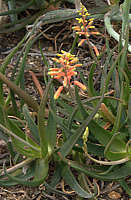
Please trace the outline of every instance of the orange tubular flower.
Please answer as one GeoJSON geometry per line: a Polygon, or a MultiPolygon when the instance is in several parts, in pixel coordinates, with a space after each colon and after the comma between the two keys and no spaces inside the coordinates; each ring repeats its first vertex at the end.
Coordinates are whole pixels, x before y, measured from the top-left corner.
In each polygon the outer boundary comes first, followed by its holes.
{"type": "Polygon", "coordinates": [[[55,91],[54,99],[58,99],[58,97],[59,97],[62,90],[63,90],[63,86],[60,86],[56,92],[55,91]]]}
{"type": "MultiPolygon", "coordinates": [[[[95,27],[96,26],[92,26],[94,19],[95,18],[91,18],[87,20],[87,18],[86,20],[87,16],[91,16],[90,15],[85,7],[81,4],[81,7],[79,11],[78,11],[80,18],[76,18],[76,21],[77,19],[79,25],[78,25],[74,27],[73,26],[73,30],[75,30],[77,35],[78,34],[79,36],[84,35],[85,37],[85,39],[81,39],[78,45],[78,46],[82,46],[83,43],[87,41],[89,40],[87,39],[91,36],[89,35],[97,35],[101,33],[97,32],[90,31],[90,29],[94,29],[95,27]]],[[[94,45],[93,44],[93,48],[97,56],[99,55],[99,52],[96,46],[94,45]]]]}
{"type": "Polygon", "coordinates": [[[86,86],[81,83],[78,81],[74,81],[74,85],[76,85],[82,89],[84,92],[86,90],[86,86]]]}
{"type": "Polygon", "coordinates": [[[62,91],[64,87],[70,87],[72,84],[73,83],[78,86],[83,90],[86,90],[86,86],[81,83],[77,81],[71,82],[71,78],[76,75],[77,75],[76,68],[82,66],[82,64],[76,64],[77,61],[78,63],[78,58],[68,52],[66,52],[62,50],[61,53],[63,54],[58,54],[56,55],[60,58],[53,58],[54,61],[60,64],[60,68],[50,68],[48,74],[50,75],[55,79],[60,80],[58,79],[63,80],[63,85],[58,88],[54,96],[54,99],[57,99],[62,91]]]}
{"type": "Polygon", "coordinates": [[[98,50],[96,46],[94,44],[93,48],[96,54],[96,56],[99,56],[100,55],[98,50]]]}

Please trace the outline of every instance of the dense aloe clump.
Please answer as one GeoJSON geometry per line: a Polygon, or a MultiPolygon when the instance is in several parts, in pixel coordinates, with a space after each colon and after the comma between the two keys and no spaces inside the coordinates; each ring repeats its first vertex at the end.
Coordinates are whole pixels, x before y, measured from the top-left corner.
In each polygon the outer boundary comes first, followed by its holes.
{"type": "MultiPolygon", "coordinates": [[[[131,107],[131,75],[128,57],[131,51],[131,47],[129,43],[129,34],[130,10],[131,4],[130,0],[126,0],[120,6],[118,1],[113,4],[108,6],[106,13],[90,13],[81,3],[79,9],[59,9],[48,12],[44,15],[41,15],[41,7],[47,6],[46,1],[25,1],[24,6],[21,2],[10,1],[12,6],[20,5],[17,9],[13,7],[4,14],[10,14],[11,22],[9,26],[2,27],[2,31],[16,30],[18,20],[16,15],[30,6],[33,10],[34,5],[39,11],[35,13],[33,20],[36,19],[24,37],[10,53],[5,59],[0,68],[0,139],[3,139],[7,144],[13,165],[3,166],[0,170],[0,186],[10,186],[20,184],[33,187],[42,184],[45,186],[47,192],[52,192],[61,195],[70,195],[65,192],[60,191],[56,187],[63,179],[77,195],[82,198],[95,198],[98,194],[96,183],[92,189],[88,183],[88,177],[99,180],[119,182],[129,196],[131,196],[131,191],[125,179],[131,175],[131,115],[130,111],[131,107]],[[27,56],[34,43],[37,43],[44,31],[42,28],[43,24],[58,22],[62,20],[66,20],[74,17],[75,23],[72,28],[74,32],[75,38],[71,50],[58,52],[53,60],[53,68],[48,62],[40,46],[41,57],[47,70],[44,73],[43,78],[45,86],[44,91],[34,72],[30,72],[33,81],[37,90],[41,98],[37,101],[25,91],[24,72],[27,65],[27,56]],[[88,78],[83,72],[82,65],[79,61],[79,55],[76,56],[74,52],[83,44],[87,46],[92,62],[88,71],[88,78]],[[92,37],[103,37],[103,32],[96,30],[93,24],[96,18],[101,19],[103,18],[106,31],[105,38],[106,43],[102,50],[92,43],[92,37]],[[9,65],[12,59],[16,54],[21,49],[15,65],[11,72],[11,79],[7,78],[6,74],[9,65]],[[119,18],[121,25],[120,36],[114,29],[111,22],[119,18]],[[102,70],[97,89],[93,84],[96,79],[95,72],[98,69],[102,70]],[[110,46],[108,32],[117,42],[113,49],[110,46]],[[5,83],[8,90],[8,94],[4,95],[5,83]],[[50,168],[53,172],[50,176],[50,168]]],[[[54,1],[50,1],[53,5],[54,1]]]]}

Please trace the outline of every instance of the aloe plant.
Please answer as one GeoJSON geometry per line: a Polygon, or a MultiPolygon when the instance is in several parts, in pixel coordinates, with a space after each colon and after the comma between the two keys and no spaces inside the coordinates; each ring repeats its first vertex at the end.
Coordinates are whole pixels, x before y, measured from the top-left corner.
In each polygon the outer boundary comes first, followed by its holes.
{"type": "MultiPolygon", "coordinates": [[[[58,190],[57,185],[62,179],[82,198],[94,198],[98,193],[94,182],[94,192],[91,191],[87,181],[87,176],[100,180],[111,181],[115,180],[122,186],[129,196],[131,196],[131,190],[126,182],[126,178],[131,175],[131,149],[130,145],[131,137],[131,117],[130,110],[131,106],[130,81],[130,73],[127,58],[129,47],[129,30],[125,23],[129,18],[129,8],[127,13],[123,15],[122,26],[122,34],[119,39],[119,43],[114,49],[110,49],[108,40],[106,40],[106,51],[92,56],[94,60],[91,66],[88,81],[84,76],[80,68],[77,72],[83,83],[78,85],[78,81],[74,80],[75,86],[73,85],[73,81],[69,82],[71,77],[77,74],[72,69],[76,69],[77,64],[72,68],[68,68],[67,73],[61,73],[63,68],[58,66],[53,77],[60,81],[60,78],[64,78],[64,82],[61,83],[63,92],[54,99],[55,85],[56,82],[46,74],[44,74],[45,90],[43,91],[38,81],[33,73],[31,73],[36,87],[40,93],[41,99],[40,104],[32,97],[24,91],[24,71],[26,67],[26,61],[28,53],[34,42],[36,42],[42,34],[36,28],[43,22],[38,17],[32,28],[5,59],[0,69],[0,138],[6,142],[12,158],[13,166],[2,166],[0,177],[0,186],[8,186],[20,184],[33,187],[41,184],[45,185],[46,192],[52,192],[61,195],[68,195],[58,190]],[[102,56],[106,58],[103,66],[99,90],[96,90],[94,84],[94,72],[100,63],[102,56]],[[21,52],[17,60],[16,65],[12,72],[11,81],[6,77],[5,73],[11,60],[20,48],[21,52]],[[77,86],[84,87],[85,96],[81,98],[77,86]],[[3,82],[9,87],[9,92],[7,96],[4,95],[4,91],[3,82]],[[51,164],[53,164],[53,174],[48,181],[51,164]],[[15,97],[16,93],[21,100],[18,107],[15,97]],[[117,55],[114,60],[113,54],[117,49],[117,55]],[[14,74],[17,67],[18,72],[14,80],[14,74]]],[[[76,46],[78,39],[77,34],[70,52],[65,55],[70,57],[76,46]]],[[[62,11],[51,11],[50,15],[46,15],[50,22],[50,16],[58,16],[62,11]]],[[[44,64],[50,69],[49,65],[40,48],[44,64]]],[[[57,63],[61,64],[65,61],[56,58],[57,63]]],[[[72,65],[71,60],[65,65],[72,65]]],[[[127,7],[124,5],[123,13],[127,7]]],[[[50,68],[52,74],[54,69],[50,68]]],[[[126,0],[125,4],[130,3],[126,0]]],[[[60,58],[64,56],[59,54],[60,58]]]]}

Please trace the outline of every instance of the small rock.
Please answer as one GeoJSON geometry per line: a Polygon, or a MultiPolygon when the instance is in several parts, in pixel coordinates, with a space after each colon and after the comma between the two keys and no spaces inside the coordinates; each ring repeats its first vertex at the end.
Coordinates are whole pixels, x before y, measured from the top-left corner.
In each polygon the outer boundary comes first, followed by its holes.
{"type": "Polygon", "coordinates": [[[109,198],[113,199],[114,200],[120,199],[121,198],[121,194],[117,192],[113,191],[108,194],[109,198]]]}

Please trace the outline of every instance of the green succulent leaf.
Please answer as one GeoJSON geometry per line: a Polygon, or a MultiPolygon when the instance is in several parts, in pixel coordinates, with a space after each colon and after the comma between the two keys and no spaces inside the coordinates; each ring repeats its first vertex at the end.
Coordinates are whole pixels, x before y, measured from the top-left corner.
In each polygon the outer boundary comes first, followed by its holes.
{"type": "Polygon", "coordinates": [[[56,107],[54,98],[53,87],[51,87],[50,94],[50,104],[48,118],[46,129],[46,137],[48,141],[48,153],[51,155],[53,151],[56,144],[56,133],[57,135],[56,128],[56,107]],[[53,110],[54,114],[52,114],[51,110],[53,110]]]}
{"type": "Polygon", "coordinates": [[[24,132],[24,131],[21,130],[21,128],[19,128],[15,121],[8,118],[8,126],[11,131],[16,135],[24,140],[26,140],[26,136],[24,132]]]}
{"type": "Polygon", "coordinates": [[[55,187],[50,186],[50,185],[45,182],[44,181],[45,188],[46,186],[47,191],[52,192],[54,194],[62,195],[66,195],[67,197],[68,194],[56,189],[55,188],[55,187]]]}
{"type": "Polygon", "coordinates": [[[52,177],[51,178],[50,185],[49,183],[50,187],[55,188],[59,182],[61,178],[61,173],[60,172],[62,171],[62,167],[60,162],[58,162],[60,163],[56,162],[56,165],[54,173],[52,177]]]}
{"type": "Polygon", "coordinates": [[[29,138],[29,142],[27,141],[26,140],[25,134],[24,133],[15,123],[10,120],[8,120],[8,125],[10,126],[11,130],[14,130],[14,132],[11,131],[5,127],[0,124],[0,130],[4,133],[10,136],[11,136],[13,145],[17,150],[19,152],[23,155],[31,157],[38,157],[36,158],[40,157],[40,150],[39,146],[35,143],[34,142],[31,138],[29,138]]]}
{"type": "MultiPolygon", "coordinates": [[[[38,186],[44,182],[46,175],[47,177],[48,167],[48,161],[42,160],[36,160],[35,164],[34,161],[32,164],[36,166],[34,167],[37,167],[38,167],[37,170],[42,170],[42,172],[39,171],[39,173],[41,173],[42,176],[39,179],[40,174],[37,173],[38,174],[35,174],[36,172],[36,168],[35,168],[35,171],[31,166],[31,175],[30,173],[27,177],[26,174],[24,177],[22,173],[21,176],[14,176],[10,174],[7,173],[6,169],[4,169],[4,171],[9,180],[9,181],[13,181],[14,185],[15,183],[20,184],[27,186],[35,187],[38,186]],[[30,180],[30,179],[34,178],[32,177],[36,177],[32,180],[30,180]]],[[[0,184],[1,186],[1,182],[0,184]]]]}
{"type": "Polygon", "coordinates": [[[71,171],[69,167],[67,166],[65,167],[64,168],[62,174],[63,174],[63,178],[70,187],[81,197],[86,198],[93,198],[93,195],[84,190],[79,184],[74,176],[71,171]]]}
{"type": "Polygon", "coordinates": [[[33,135],[34,140],[39,144],[40,143],[40,139],[37,125],[35,123],[29,112],[27,105],[24,105],[23,108],[23,112],[26,120],[28,124],[28,126],[32,135],[33,135]]]}
{"type": "Polygon", "coordinates": [[[47,177],[48,173],[48,168],[49,168],[48,164],[48,160],[47,160],[43,158],[41,159],[37,159],[35,162],[34,178],[34,181],[38,180],[37,181],[41,179],[42,177],[43,180],[47,177]]]}
{"type": "Polygon", "coordinates": [[[84,164],[80,164],[77,162],[66,159],[63,159],[63,160],[66,164],[80,172],[82,172],[88,176],[90,176],[101,180],[105,180],[109,181],[114,180],[119,180],[124,178],[128,176],[130,176],[131,166],[131,161],[129,161],[122,165],[119,165],[115,166],[112,170],[106,171],[110,168],[109,167],[105,169],[104,168],[103,166],[99,166],[97,170],[97,167],[95,166],[90,166],[92,167],[87,166],[84,164]]]}
{"type": "Polygon", "coordinates": [[[128,125],[129,137],[131,140],[131,94],[129,98],[128,109],[128,115],[127,113],[128,119],[127,121],[128,125]]]}
{"type": "Polygon", "coordinates": [[[130,198],[131,196],[131,189],[128,185],[124,179],[120,179],[122,180],[119,180],[119,182],[121,186],[126,192],[129,196],[130,198]]]}
{"type": "Polygon", "coordinates": [[[89,77],[88,82],[88,89],[89,95],[90,97],[95,96],[97,96],[97,93],[94,87],[93,79],[94,71],[96,67],[96,64],[93,64],[90,69],[89,77]]]}
{"type": "Polygon", "coordinates": [[[46,125],[45,114],[45,110],[47,102],[49,91],[52,83],[52,79],[48,84],[46,88],[40,104],[38,114],[38,127],[40,138],[41,155],[43,158],[47,156],[48,150],[48,140],[46,132],[46,125]]]}
{"type": "MultiPolygon", "coordinates": [[[[106,130],[102,127],[93,119],[92,119],[88,125],[89,130],[101,144],[105,146],[109,144],[110,142],[110,148],[108,148],[108,151],[118,152],[121,154],[121,158],[123,158],[125,156],[126,150],[126,144],[119,135],[112,135],[114,134],[106,130]]],[[[90,116],[86,110],[85,109],[78,95],[76,95],[78,104],[79,105],[79,109],[82,115],[83,115],[83,119],[84,119],[90,116]]],[[[111,154],[112,153],[108,154],[108,159],[114,160],[114,154],[116,153],[114,153],[112,158],[111,154]]],[[[116,160],[118,155],[119,154],[116,154],[116,160]]]]}
{"type": "Polygon", "coordinates": [[[6,113],[1,105],[0,106],[0,122],[3,126],[5,124],[6,114],[6,113]]]}
{"type": "Polygon", "coordinates": [[[29,146],[27,142],[27,145],[16,139],[12,137],[13,146],[15,147],[16,151],[23,155],[27,157],[34,158],[40,158],[40,148],[35,148],[37,147],[31,148],[30,144],[29,146]]]}

